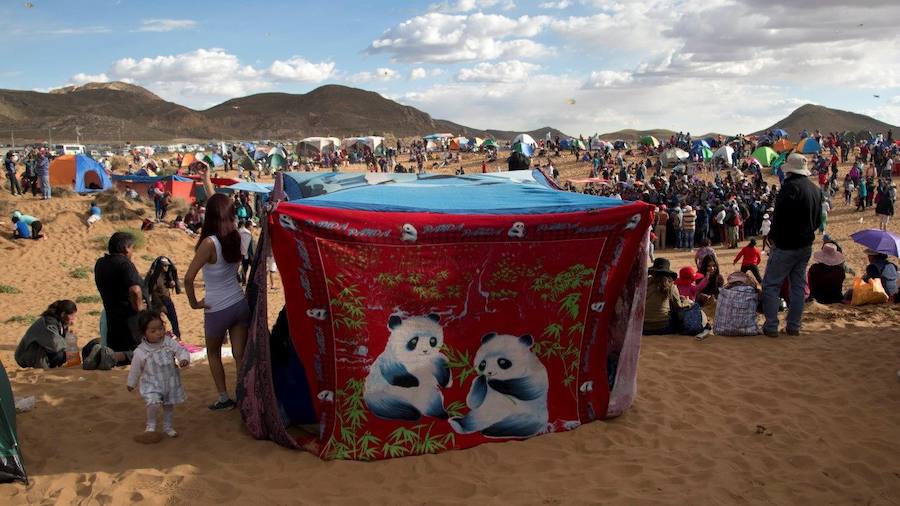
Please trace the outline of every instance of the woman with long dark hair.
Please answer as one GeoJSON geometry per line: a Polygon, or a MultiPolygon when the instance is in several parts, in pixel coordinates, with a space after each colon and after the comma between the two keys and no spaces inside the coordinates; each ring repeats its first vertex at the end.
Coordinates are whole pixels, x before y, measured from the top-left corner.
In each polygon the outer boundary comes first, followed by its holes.
{"type": "Polygon", "coordinates": [[[204,325],[208,362],[219,396],[216,402],[208,407],[212,410],[233,409],[236,404],[227,393],[224,368],[221,358],[221,348],[227,334],[230,338],[237,371],[241,366],[250,318],[249,306],[239,284],[238,269],[242,258],[240,244],[241,240],[236,225],[236,215],[232,200],[227,195],[215,193],[207,168],[200,170],[207,196],[205,219],[195,251],[195,255],[185,274],[184,285],[185,291],[192,308],[205,310],[204,325]],[[197,300],[194,283],[197,274],[202,268],[205,287],[204,299],[197,300]]]}
{"type": "Polygon", "coordinates": [[[55,368],[63,366],[66,362],[66,340],[69,335],[69,328],[75,321],[77,310],[75,302],[68,300],[57,300],[51,304],[29,328],[19,343],[15,351],[15,360],[20,367],[27,368],[55,368]]]}

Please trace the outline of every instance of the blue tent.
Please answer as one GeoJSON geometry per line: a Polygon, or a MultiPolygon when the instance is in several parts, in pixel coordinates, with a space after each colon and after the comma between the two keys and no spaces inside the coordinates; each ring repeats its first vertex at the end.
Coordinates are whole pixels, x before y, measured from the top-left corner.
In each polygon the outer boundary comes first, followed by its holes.
{"type": "Polygon", "coordinates": [[[153,184],[160,180],[165,181],[170,180],[178,182],[192,182],[195,180],[177,175],[165,176],[153,176],[131,175],[121,175],[115,174],[111,176],[112,181],[120,181],[137,184],[153,184]]]}
{"type": "Polygon", "coordinates": [[[773,129],[772,133],[776,139],[784,138],[788,137],[788,132],[782,129],[773,129]]]}
{"type": "Polygon", "coordinates": [[[819,153],[822,149],[820,144],[812,137],[806,137],[797,144],[794,149],[794,152],[806,154],[810,154],[819,153]]]}
{"type": "Polygon", "coordinates": [[[417,212],[447,214],[481,214],[494,215],[560,213],[606,209],[628,204],[623,200],[555,190],[538,184],[514,184],[509,181],[484,177],[430,175],[418,178],[414,181],[372,185],[362,185],[303,199],[296,202],[312,206],[353,210],[392,212],[417,212]]]}

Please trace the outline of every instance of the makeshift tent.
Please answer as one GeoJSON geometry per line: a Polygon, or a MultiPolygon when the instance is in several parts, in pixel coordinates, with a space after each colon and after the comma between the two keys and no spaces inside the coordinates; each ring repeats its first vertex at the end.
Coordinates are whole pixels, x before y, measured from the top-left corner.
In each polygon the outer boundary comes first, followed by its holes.
{"type": "Polygon", "coordinates": [[[618,150],[627,149],[629,149],[629,145],[623,140],[615,140],[613,143],[614,148],[618,150]]]}
{"type": "Polygon", "coordinates": [[[798,153],[809,154],[813,154],[821,152],[821,146],[813,137],[808,137],[798,142],[796,146],[794,147],[794,151],[798,153]]]}
{"type": "Polygon", "coordinates": [[[170,193],[174,199],[182,198],[188,203],[192,203],[196,200],[195,187],[195,180],[177,175],[162,177],[139,176],[133,175],[119,175],[113,174],[111,178],[117,190],[124,192],[128,186],[138,193],[141,198],[147,197],[151,188],[154,186],[157,181],[162,181],[166,192],[170,193]]]}
{"type": "Polygon", "coordinates": [[[770,147],[764,146],[756,149],[751,155],[751,157],[759,161],[762,166],[770,166],[774,160],[778,157],[778,153],[770,147]]]}
{"type": "Polygon", "coordinates": [[[323,153],[329,153],[335,151],[340,144],[340,139],[332,137],[309,137],[301,140],[296,147],[296,151],[300,156],[311,157],[323,153]]]}
{"type": "Polygon", "coordinates": [[[776,152],[781,153],[793,149],[794,145],[793,143],[785,138],[781,138],[773,144],[773,148],[776,152]]]}
{"type": "Polygon", "coordinates": [[[82,193],[107,190],[112,186],[112,181],[102,165],[85,154],[59,156],[51,162],[49,168],[51,186],[73,187],[75,192],[82,193]]]}
{"type": "Polygon", "coordinates": [[[16,426],[16,418],[14,398],[8,376],[2,362],[0,362],[0,484],[18,480],[27,484],[28,480],[20,454],[16,426]]]}
{"type": "Polygon", "coordinates": [[[655,148],[659,146],[660,142],[655,137],[650,135],[647,135],[640,138],[640,142],[642,145],[649,146],[655,148]]]}
{"type": "Polygon", "coordinates": [[[771,132],[776,139],[780,139],[788,137],[788,133],[784,130],[779,128],[780,129],[775,129],[771,132]]]}
{"type": "Polygon", "coordinates": [[[329,459],[373,460],[444,451],[574,429],[582,424],[621,415],[633,401],[646,285],[648,229],[653,217],[649,205],[480,178],[432,176],[409,182],[359,186],[305,199],[278,203],[266,220],[259,247],[263,253],[270,244],[282,272],[286,309],[269,335],[265,269],[257,262],[251,293],[254,314],[237,391],[242,418],[250,434],[329,459]],[[528,392],[515,382],[502,383],[494,375],[500,355],[514,358],[499,362],[519,378],[530,378],[528,392]]]}
{"type": "Polygon", "coordinates": [[[532,144],[528,144],[520,142],[515,142],[512,147],[513,151],[529,157],[533,156],[536,147],[532,144]]]}
{"type": "Polygon", "coordinates": [[[723,160],[725,164],[729,166],[733,164],[733,160],[734,148],[728,145],[725,145],[716,150],[713,156],[714,159],[719,159],[723,160]]]}
{"type": "Polygon", "coordinates": [[[530,144],[536,146],[538,145],[531,136],[527,134],[519,134],[513,139],[512,143],[514,144],[520,142],[526,144],[530,144]]]}
{"type": "Polygon", "coordinates": [[[680,162],[689,158],[689,154],[683,150],[676,148],[670,148],[660,155],[660,160],[663,166],[672,166],[680,162]]]}

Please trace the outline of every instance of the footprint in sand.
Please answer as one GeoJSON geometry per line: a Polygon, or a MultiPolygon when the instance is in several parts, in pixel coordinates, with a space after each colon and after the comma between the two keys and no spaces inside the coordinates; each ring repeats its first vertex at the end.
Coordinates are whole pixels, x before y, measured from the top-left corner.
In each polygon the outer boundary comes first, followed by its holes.
{"type": "Polygon", "coordinates": [[[155,444],[160,442],[163,438],[162,433],[154,431],[154,432],[146,431],[133,437],[134,441],[143,444],[155,444]]]}

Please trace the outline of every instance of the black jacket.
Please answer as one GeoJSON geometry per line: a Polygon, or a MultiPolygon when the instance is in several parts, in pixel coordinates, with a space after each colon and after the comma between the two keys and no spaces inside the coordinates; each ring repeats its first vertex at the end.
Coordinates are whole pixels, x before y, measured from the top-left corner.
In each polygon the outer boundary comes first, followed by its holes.
{"type": "Polygon", "coordinates": [[[770,231],[768,238],[774,246],[780,249],[790,250],[799,249],[811,246],[815,239],[815,233],[821,223],[822,197],[821,192],[817,186],[805,176],[791,174],[785,180],[776,198],[770,231]]]}

